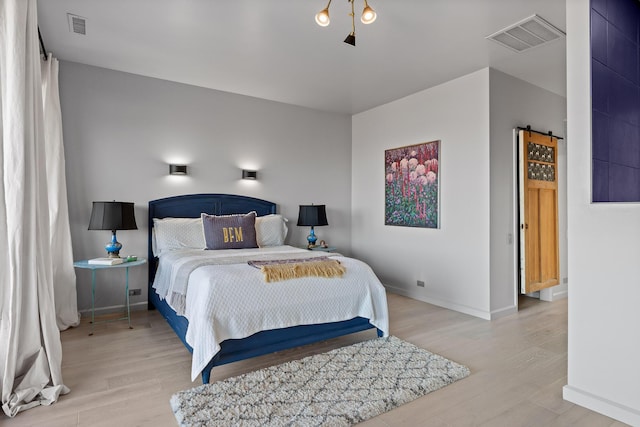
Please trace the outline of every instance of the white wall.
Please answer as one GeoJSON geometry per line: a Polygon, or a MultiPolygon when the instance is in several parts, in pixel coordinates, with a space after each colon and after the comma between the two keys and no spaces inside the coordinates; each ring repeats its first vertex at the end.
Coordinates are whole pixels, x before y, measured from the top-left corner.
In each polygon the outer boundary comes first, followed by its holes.
{"type": "Polygon", "coordinates": [[[567,0],[567,53],[568,133],[570,140],[568,149],[569,275],[571,282],[569,294],[568,383],[564,388],[564,398],[632,425],[640,425],[640,311],[637,306],[640,298],[640,204],[591,204],[591,147],[589,13],[589,0],[567,0]]]}
{"type": "MultiPolygon", "coordinates": [[[[516,220],[513,207],[516,199],[516,191],[513,178],[514,172],[514,155],[513,128],[531,125],[532,129],[546,132],[550,131],[557,136],[564,136],[563,122],[566,117],[566,99],[550,92],[499,71],[490,69],[490,92],[491,170],[490,174],[491,188],[491,281],[491,304],[492,318],[515,311],[517,302],[514,280],[514,251],[518,236],[513,227],[516,220]],[[511,244],[509,240],[511,234],[513,238],[511,244]]],[[[567,277],[566,212],[566,141],[560,140],[558,146],[558,184],[560,255],[560,279],[567,277]]],[[[560,296],[566,296],[567,284],[561,284],[549,289],[550,299],[560,296]]]]}
{"type": "Polygon", "coordinates": [[[442,306],[486,318],[490,316],[489,289],[489,129],[489,69],[484,69],[441,85],[353,116],[352,157],[352,249],[355,256],[371,264],[383,283],[393,291],[442,306]],[[440,229],[429,229],[389,226],[384,226],[384,150],[440,139],[441,143],[439,176],[441,188],[440,229]],[[416,287],[416,280],[425,280],[426,288],[416,287]]]}
{"type": "MultiPolygon", "coordinates": [[[[345,253],[350,253],[351,193],[351,116],[326,113],[279,103],[68,62],[61,62],[60,80],[72,238],[75,260],[104,255],[103,245],[110,239],[109,231],[87,231],[92,201],[115,200],[135,202],[138,231],[119,231],[118,240],[124,245],[123,254],[147,255],[147,205],[149,200],[175,195],[201,192],[242,194],[273,201],[278,204],[278,210],[289,219],[289,244],[304,245],[309,229],[295,226],[299,204],[327,204],[329,227],[317,227],[317,235],[345,253]],[[189,176],[181,177],[167,175],[169,162],[189,164],[189,176]],[[258,182],[241,181],[242,167],[258,169],[258,182]]],[[[124,304],[122,271],[104,271],[98,273],[97,308],[124,304]]],[[[87,271],[78,271],[79,309],[90,308],[90,276],[87,271]]],[[[131,269],[131,288],[142,288],[143,295],[132,299],[133,304],[146,302],[147,268],[131,269]]]]}
{"type": "MultiPolygon", "coordinates": [[[[493,69],[485,69],[357,115],[353,117],[352,246],[355,255],[368,261],[390,290],[418,299],[487,319],[499,317],[516,311],[516,285],[514,281],[514,241],[510,244],[508,236],[514,233],[513,128],[530,124],[534,129],[551,130],[556,135],[563,135],[563,121],[566,115],[566,102],[564,98],[493,69]],[[440,168],[441,190],[441,226],[440,230],[384,226],[384,149],[442,139],[440,168]],[[417,287],[416,280],[425,280],[426,288],[417,287]]],[[[561,235],[566,232],[566,194],[562,185],[560,191],[561,235]]],[[[566,146],[561,145],[559,152],[560,176],[564,180],[566,146]]],[[[566,244],[561,241],[561,275],[566,278],[566,244]]],[[[566,292],[566,285],[555,286],[557,295],[566,292]]]]}

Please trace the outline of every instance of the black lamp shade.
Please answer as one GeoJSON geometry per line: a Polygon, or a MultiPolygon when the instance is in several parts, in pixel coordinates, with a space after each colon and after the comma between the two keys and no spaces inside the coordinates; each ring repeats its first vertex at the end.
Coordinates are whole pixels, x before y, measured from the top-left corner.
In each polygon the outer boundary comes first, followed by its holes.
{"type": "Polygon", "coordinates": [[[344,42],[353,46],[356,46],[356,40],[355,35],[354,33],[350,33],[345,39],[344,42]]]}
{"type": "Polygon", "coordinates": [[[300,205],[299,210],[299,215],[297,223],[298,226],[324,226],[328,225],[326,213],[325,205],[300,205]]]}
{"type": "Polygon", "coordinates": [[[91,230],[132,230],[137,228],[134,212],[134,203],[128,202],[119,202],[113,201],[111,202],[93,202],[92,212],[88,229],[91,230]]]}

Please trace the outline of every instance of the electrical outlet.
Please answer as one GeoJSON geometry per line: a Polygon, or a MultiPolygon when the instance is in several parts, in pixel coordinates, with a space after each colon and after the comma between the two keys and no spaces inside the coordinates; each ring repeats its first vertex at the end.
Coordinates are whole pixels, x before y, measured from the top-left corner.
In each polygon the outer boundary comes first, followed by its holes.
{"type": "Polygon", "coordinates": [[[419,287],[423,287],[424,289],[425,285],[425,282],[420,280],[417,281],[417,286],[419,287]]]}
{"type": "Polygon", "coordinates": [[[568,282],[568,278],[566,277],[564,278],[563,278],[562,282],[563,284],[567,284],[568,282]]]}
{"type": "Polygon", "coordinates": [[[137,296],[141,295],[141,289],[130,289],[129,292],[129,296],[137,296]]]}

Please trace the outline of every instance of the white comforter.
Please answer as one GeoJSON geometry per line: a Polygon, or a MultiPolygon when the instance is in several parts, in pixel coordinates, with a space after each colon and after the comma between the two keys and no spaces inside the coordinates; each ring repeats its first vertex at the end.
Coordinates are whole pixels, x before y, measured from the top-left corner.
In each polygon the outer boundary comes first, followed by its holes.
{"type": "Polygon", "coordinates": [[[161,298],[165,298],[179,314],[183,314],[190,322],[185,339],[193,349],[191,377],[194,381],[207,364],[220,349],[220,343],[227,339],[245,338],[260,331],[306,324],[315,324],[348,320],[358,316],[370,319],[370,323],[388,335],[388,314],[385,290],[369,266],[358,260],[325,253],[341,262],[347,269],[343,278],[331,279],[310,277],[270,283],[265,282],[261,271],[246,264],[249,259],[259,260],[275,257],[283,258],[299,258],[318,255],[308,251],[287,246],[273,248],[217,251],[183,251],[161,256],[160,263],[154,286],[161,298]],[[185,271],[189,263],[193,269],[184,281],[185,271]],[[218,260],[222,265],[207,265],[218,260]]]}

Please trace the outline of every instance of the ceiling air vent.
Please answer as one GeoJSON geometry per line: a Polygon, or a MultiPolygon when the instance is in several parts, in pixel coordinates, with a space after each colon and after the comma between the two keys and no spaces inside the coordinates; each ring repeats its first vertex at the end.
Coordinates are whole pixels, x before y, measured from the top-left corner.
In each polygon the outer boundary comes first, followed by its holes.
{"type": "Polygon", "coordinates": [[[526,50],[546,43],[564,37],[565,33],[537,15],[534,14],[530,17],[486,37],[486,38],[512,50],[516,52],[522,52],[526,50]]]}
{"type": "Polygon", "coordinates": [[[67,15],[69,24],[69,31],[77,34],[86,35],[86,18],[68,13],[67,15]]]}

